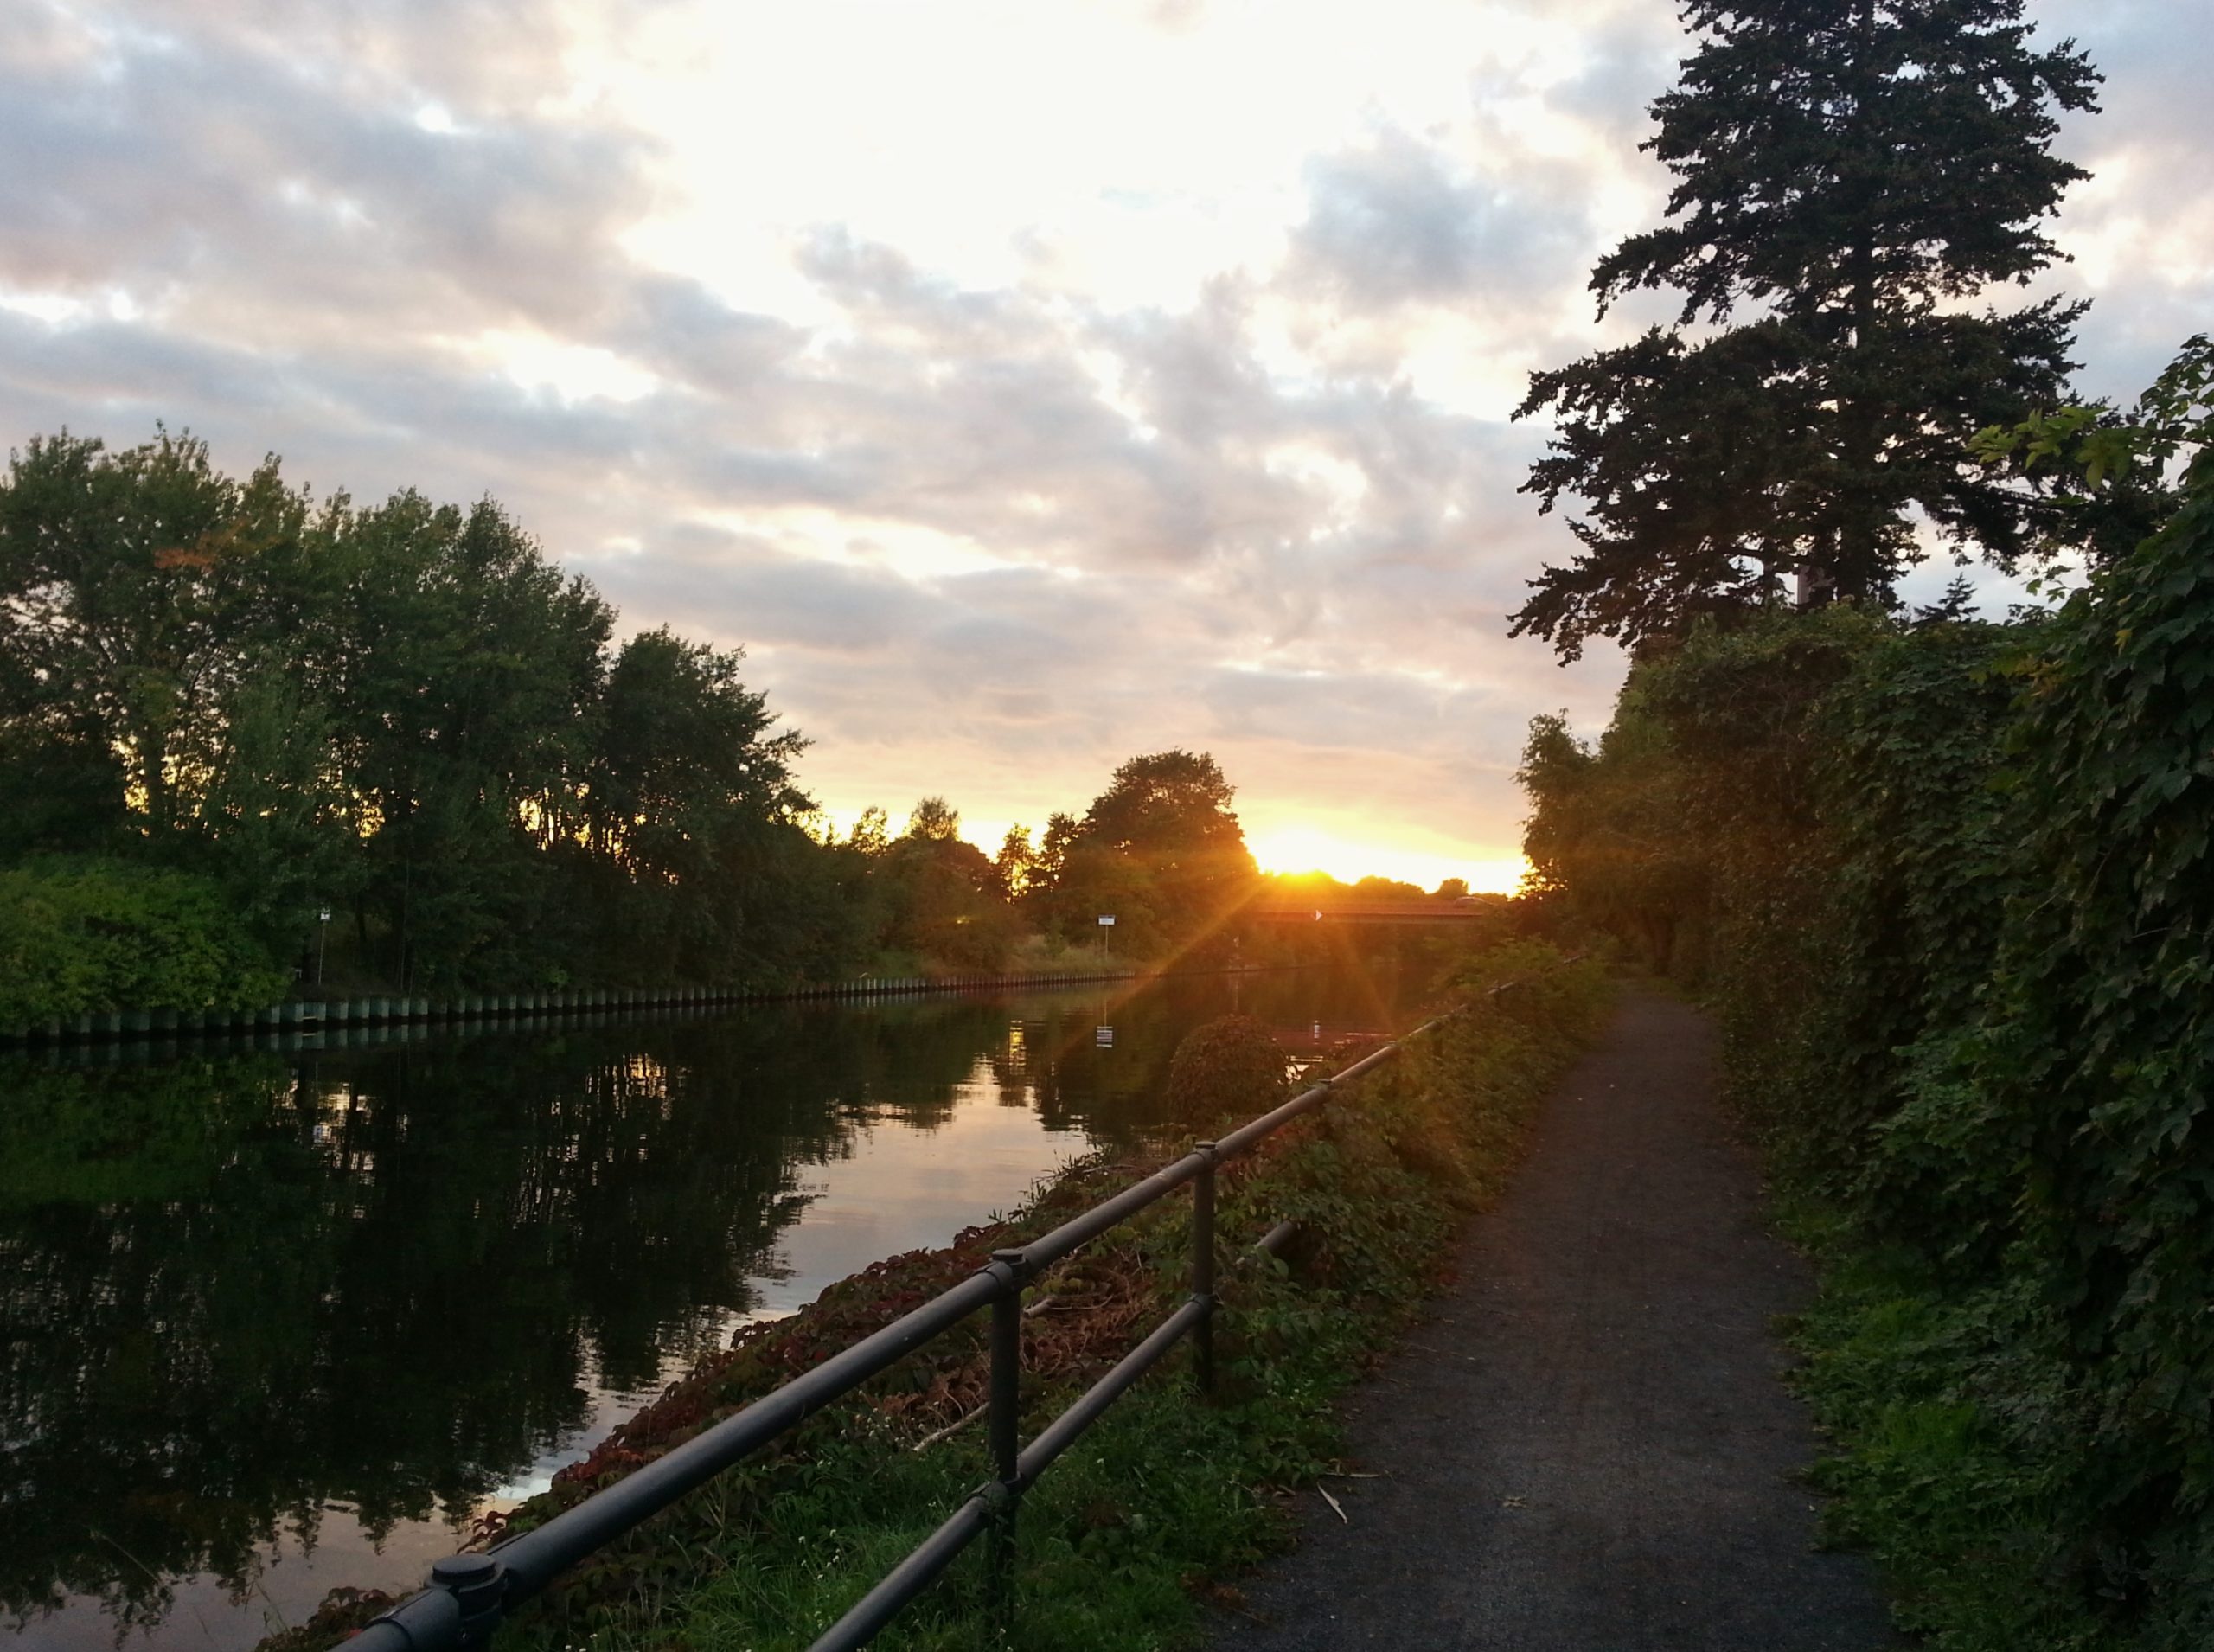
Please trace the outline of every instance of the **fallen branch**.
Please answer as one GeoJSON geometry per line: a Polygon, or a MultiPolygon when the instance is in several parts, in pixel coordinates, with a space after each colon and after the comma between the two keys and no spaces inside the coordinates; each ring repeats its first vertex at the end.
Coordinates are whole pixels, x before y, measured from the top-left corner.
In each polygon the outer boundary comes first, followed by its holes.
{"type": "Polygon", "coordinates": [[[919,1453],[931,1446],[945,1439],[984,1415],[990,1408],[988,1401],[953,1423],[923,1437],[910,1449],[914,1452],[919,1453]]]}

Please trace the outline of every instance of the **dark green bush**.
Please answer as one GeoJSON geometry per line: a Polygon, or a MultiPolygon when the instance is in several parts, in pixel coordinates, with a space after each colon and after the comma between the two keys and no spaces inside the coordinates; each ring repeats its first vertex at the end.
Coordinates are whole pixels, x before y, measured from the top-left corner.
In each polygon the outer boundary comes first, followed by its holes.
{"type": "Polygon", "coordinates": [[[189,874],[112,860],[47,858],[0,872],[0,1026],[22,1026],[88,1013],[125,1008],[239,1009],[271,1002],[282,994],[285,980],[242,926],[213,882],[189,874]]]}
{"type": "Polygon", "coordinates": [[[1264,1025],[1251,1016],[1235,1015],[1218,1018],[1193,1029],[1179,1045],[1172,1059],[1167,1085],[1170,1116],[1176,1122],[1199,1130],[1219,1123],[1238,1123],[1269,1110],[1287,1096],[1289,1068],[1284,1053],[1264,1025]]]}
{"type": "MultiPolygon", "coordinates": [[[[1771,616],[1729,632],[1702,631],[1640,664],[1623,698],[1641,771],[1665,766],[1678,815],[1645,855],[1699,861],[1705,989],[1722,1021],[1734,1098],[1762,1131],[1784,1185],[1834,1213],[1829,1243],[1842,1301],[1811,1321],[1812,1393],[1845,1444],[1846,1522],[1892,1562],[1910,1620],[1959,1645],[2214,1644],[2214,488],[2198,486],[2160,534],[2096,575],[2057,611],[1996,624],[1945,619],[1916,624],[1845,609],[1771,616]]],[[[1609,746],[1551,772],[1576,788],[1545,841],[1573,898],[1577,857],[1603,858],[1609,746]]]]}

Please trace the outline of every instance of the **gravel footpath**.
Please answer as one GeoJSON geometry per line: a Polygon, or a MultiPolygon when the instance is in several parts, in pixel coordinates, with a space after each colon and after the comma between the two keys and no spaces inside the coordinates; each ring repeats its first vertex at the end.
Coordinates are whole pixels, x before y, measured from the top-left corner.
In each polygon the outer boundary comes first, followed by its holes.
{"type": "Polygon", "coordinates": [[[1540,1114],[1530,1156],[1501,1202],[1474,1222],[1460,1245],[1457,1285],[1347,1406],[1354,1465],[1378,1476],[1328,1481],[1347,1520],[1308,1493],[1301,1546],[1244,1584],[1249,1615],[1224,1611],[1214,1645],[1229,1652],[1303,1652],[1337,1648],[1648,1649],[1867,1649],[1900,1645],[1865,1565],[1849,1555],[1815,1553],[1813,1496],[1794,1479],[1814,1455],[1811,1423],[1779,1379],[1786,1362],[1769,1321],[1804,1303],[1808,1271],[1763,1225],[1755,1167],[1717,1110],[1712,1037],[1700,1015],[1676,1001],[1633,989],[1603,1041],[1568,1075],[1540,1114]]]}

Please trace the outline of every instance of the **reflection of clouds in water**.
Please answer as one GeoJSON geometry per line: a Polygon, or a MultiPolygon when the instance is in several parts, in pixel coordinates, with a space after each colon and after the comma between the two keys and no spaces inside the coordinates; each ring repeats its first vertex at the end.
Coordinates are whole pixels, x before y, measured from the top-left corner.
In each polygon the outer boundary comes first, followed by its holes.
{"type": "Polygon", "coordinates": [[[805,1221],[786,1233],[775,1253],[788,1272],[783,1280],[761,1279],[762,1303],[747,1319],[777,1318],[807,1304],[825,1287],[889,1255],[943,1245],[992,1211],[1009,1208],[1041,1178],[1057,1169],[1086,1138],[1075,1130],[1046,1128],[1033,1111],[1001,1106],[1001,1089],[988,1062],[980,1060],[969,1079],[957,1086],[951,1110],[940,1125],[925,1132],[881,1121],[860,1131],[853,1155],[809,1181],[811,1198],[805,1221]]]}

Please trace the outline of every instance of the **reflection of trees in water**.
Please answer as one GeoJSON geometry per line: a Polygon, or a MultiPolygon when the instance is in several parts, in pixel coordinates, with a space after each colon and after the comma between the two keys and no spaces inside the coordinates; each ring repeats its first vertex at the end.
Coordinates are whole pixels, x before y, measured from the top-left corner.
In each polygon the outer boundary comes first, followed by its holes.
{"type": "Polygon", "coordinates": [[[1051,1009],[1023,1028],[1021,1072],[1042,1119],[1050,1129],[1081,1130],[1109,1144],[1122,1144],[1169,1125],[1166,1076],[1175,1049],[1186,1034],[1208,1020],[1238,1010],[1271,1022],[1303,1022],[1320,1015],[1379,1032],[1397,1026],[1437,977],[1435,964],[1407,967],[1393,957],[1353,960],[1334,970],[1169,977],[1149,987],[1134,1001],[1113,993],[1051,1009]],[[1115,1029],[1111,1047],[1096,1042],[1101,1023],[1115,1029]]]}
{"type": "MultiPolygon", "coordinates": [[[[778,1006],[721,1020],[502,1036],[287,1058],[252,1054],[79,1069],[0,1066],[0,1606],[33,1611],[66,1591],[100,1594],[130,1622],[158,1618],[168,1599],[152,1578],[208,1571],[243,1591],[278,1531],[311,1545],[326,1502],[350,1505],[374,1539],[405,1521],[461,1516],[584,1421],[592,1386],[637,1391],[715,1340],[805,1203],[800,1174],[853,1152],[857,1131],[879,1124],[937,1129],[972,1085],[1006,1105],[1036,1104],[1044,1125],[1122,1143],[1156,1124],[1168,1061],[1184,1032],[1231,1008],[1315,1002],[1315,976],[1171,979],[1129,1000],[1121,989],[1048,999],[1024,1017],[989,1000],[778,1006]],[[1101,1020],[1117,1028],[1112,1050],[1094,1042],[1101,1020]]],[[[1374,987],[1329,990],[1350,1006],[1374,987]]]]}
{"type": "Polygon", "coordinates": [[[803,1205],[794,1168],[848,1153],[856,1126],[882,1121],[935,1128],[1006,1027],[1005,1012],[966,1003],[874,1014],[797,1008],[719,1021],[424,1045],[287,1060],[257,1054],[111,1068],[0,1068],[0,1604],[33,1610],[67,1591],[101,1594],[130,1621],[159,1617],[168,1600],[150,1578],[210,1571],[242,1590],[279,1528],[311,1545],[324,1502],[352,1504],[373,1538],[403,1521],[462,1514],[585,1419],[590,1381],[622,1390],[654,1384],[668,1359],[704,1352],[803,1205]]]}

